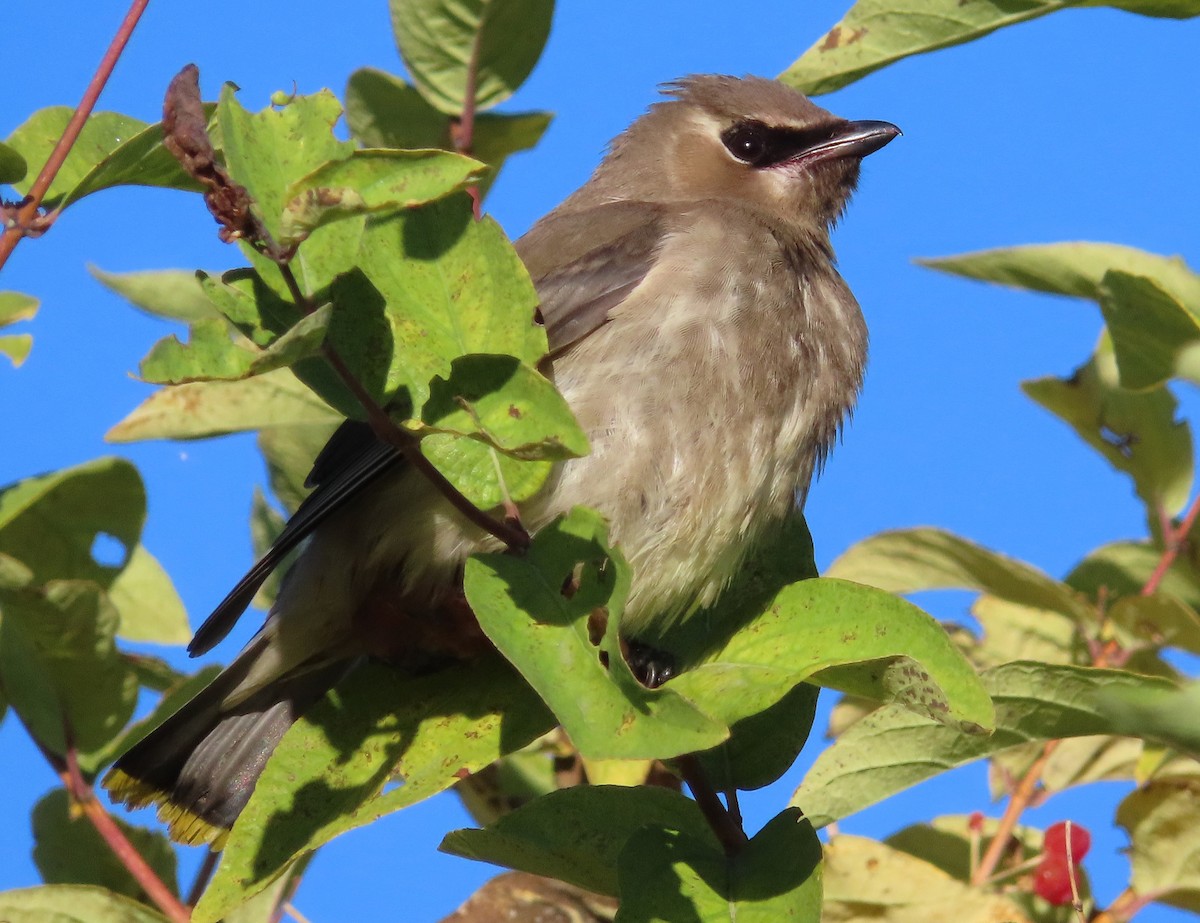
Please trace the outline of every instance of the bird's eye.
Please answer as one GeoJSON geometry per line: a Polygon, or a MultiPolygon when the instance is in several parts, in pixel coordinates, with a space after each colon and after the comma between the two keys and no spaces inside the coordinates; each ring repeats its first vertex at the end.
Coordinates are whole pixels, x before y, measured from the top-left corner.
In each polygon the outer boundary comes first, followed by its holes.
{"type": "Polygon", "coordinates": [[[736,125],[726,130],[722,135],[722,141],[731,154],[738,159],[748,164],[755,165],[759,164],[767,153],[768,147],[767,128],[762,124],[755,121],[736,125]]]}

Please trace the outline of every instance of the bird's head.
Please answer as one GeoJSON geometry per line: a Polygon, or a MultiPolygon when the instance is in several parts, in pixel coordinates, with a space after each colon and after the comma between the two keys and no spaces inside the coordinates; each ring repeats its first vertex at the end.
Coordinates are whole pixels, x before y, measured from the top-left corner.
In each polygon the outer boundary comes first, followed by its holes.
{"type": "Polygon", "coordinates": [[[729,199],[749,203],[785,221],[808,220],[830,225],[840,216],[857,182],[861,159],[886,145],[901,132],[895,125],[880,121],[849,121],[837,117],[808,100],[804,95],[778,82],[761,78],[706,75],[687,77],[664,87],[667,99],[656,104],[614,141],[610,153],[594,178],[593,194],[610,199],[627,197],[658,201],[729,199]]]}

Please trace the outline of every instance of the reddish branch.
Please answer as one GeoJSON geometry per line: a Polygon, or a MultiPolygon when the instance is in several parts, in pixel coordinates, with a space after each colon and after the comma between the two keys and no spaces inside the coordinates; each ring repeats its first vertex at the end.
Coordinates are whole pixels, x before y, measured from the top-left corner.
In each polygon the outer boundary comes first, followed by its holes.
{"type": "Polygon", "coordinates": [[[1022,814],[1036,796],[1040,788],[1041,776],[1053,753],[1059,744],[1060,740],[1050,740],[1045,743],[1043,751],[1022,777],[1014,789],[1004,812],[980,862],[972,872],[971,883],[978,886],[987,882],[993,875],[1010,842],[1014,829],[1022,814]]]}
{"type": "MultiPolygon", "coordinates": [[[[468,156],[472,156],[475,121],[477,109],[477,89],[482,30],[476,33],[467,65],[465,81],[463,110],[459,118],[451,123],[451,138],[458,153],[468,156]]],[[[472,200],[473,212],[476,219],[482,216],[482,199],[478,185],[472,185],[466,189],[472,200]]]]}
{"type": "Polygon", "coordinates": [[[1163,528],[1164,551],[1157,565],[1140,592],[1145,597],[1151,595],[1156,591],[1188,540],[1192,528],[1200,514],[1200,494],[1194,500],[1183,520],[1175,528],[1171,528],[1168,519],[1163,528]]]}
{"type": "Polygon", "coordinates": [[[37,228],[40,234],[48,222],[37,222],[41,203],[79,136],[146,6],[150,0],[133,0],[109,47],[104,55],[81,100],[46,162],[33,183],[15,218],[0,236],[0,269],[4,266],[9,256],[29,228],[37,228]]]}

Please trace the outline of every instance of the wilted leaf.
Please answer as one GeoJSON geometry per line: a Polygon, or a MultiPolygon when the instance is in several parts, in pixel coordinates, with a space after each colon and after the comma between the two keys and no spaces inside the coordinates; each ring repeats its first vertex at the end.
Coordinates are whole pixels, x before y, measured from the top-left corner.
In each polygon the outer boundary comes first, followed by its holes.
{"type": "Polygon", "coordinates": [[[537,61],[548,36],[554,5],[553,0],[476,0],[455,4],[440,0],[390,0],[392,22],[400,52],[407,69],[424,98],[446,115],[461,116],[469,88],[473,88],[476,108],[484,110],[504,101],[523,83],[537,61]]]}

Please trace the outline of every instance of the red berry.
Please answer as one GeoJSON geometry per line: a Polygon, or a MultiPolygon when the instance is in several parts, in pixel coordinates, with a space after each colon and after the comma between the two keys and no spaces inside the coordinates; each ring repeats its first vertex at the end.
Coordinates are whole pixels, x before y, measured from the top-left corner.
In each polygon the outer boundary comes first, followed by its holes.
{"type": "Polygon", "coordinates": [[[984,817],[983,813],[979,811],[975,811],[969,816],[967,824],[969,831],[973,833],[982,833],[984,825],[984,817]]]}
{"type": "Polygon", "coordinates": [[[1044,836],[1043,847],[1045,853],[1050,856],[1057,856],[1066,859],[1068,855],[1067,846],[1067,831],[1069,825],[1070,833],[1070,858],[1075,864],[1079,864],[1086,855],[1090,848],[1091,838],[1087,829],[1080,825],[1072,822],[1058,822],[1047,829],[1044,836]]]}
{"type": "Polygon", "coordinates": [[[1060,906],[1072,903],[1071,875],[1072,871],[1064,858],[1047,854],[1034,872],[1034,892],[1053,905],[1060,906]]]}

